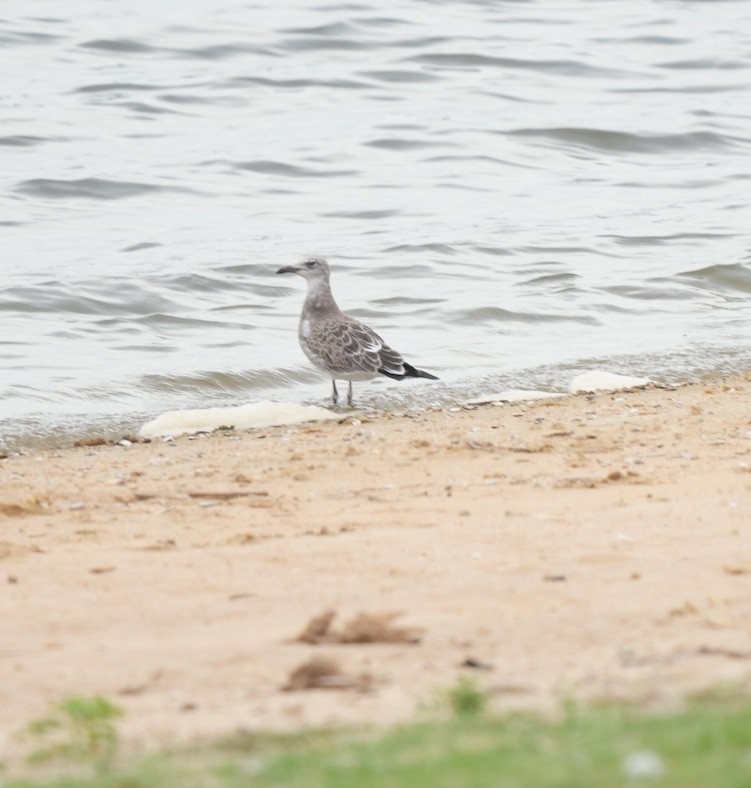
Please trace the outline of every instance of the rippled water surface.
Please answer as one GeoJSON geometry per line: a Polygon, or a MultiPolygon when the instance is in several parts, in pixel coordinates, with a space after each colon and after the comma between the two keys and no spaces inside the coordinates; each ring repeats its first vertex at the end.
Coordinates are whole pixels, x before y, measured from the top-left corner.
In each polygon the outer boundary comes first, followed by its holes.
{"type": "Polygon", "coordinates": [[[334,269],[333,287],[342,308],[371,324],[414,363],[441,376],[440,383],[376,381],[355,387],[362,405],[389,407],[448,401],[505,387],[560,387],[577,371],[594,366],[674,380],[750,368],[751,3],[650,0],[488,2],[199,0],[109,0],[5,0],[0,6],[0,60],[3,64],[0,219],[0,445],[62,441],[88,431],[123,431],[162,410],[269,399],[322,402],[329,390],[296,346],[296,323],[305,283],[273,272],[309,252],[327,255],[334,269]]]}

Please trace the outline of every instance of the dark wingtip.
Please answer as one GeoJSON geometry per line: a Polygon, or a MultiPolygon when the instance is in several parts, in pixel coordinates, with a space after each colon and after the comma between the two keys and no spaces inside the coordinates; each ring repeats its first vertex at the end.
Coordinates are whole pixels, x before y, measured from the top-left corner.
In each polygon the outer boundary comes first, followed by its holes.
{"type": "Polygon", "coordinates": [[[405,377],[413,377],[429,379],[434,380],[438,380],[438,377],[430,373],[418,369],[407,363],[405,361],[403,365],[405,370],[405,377]]]}

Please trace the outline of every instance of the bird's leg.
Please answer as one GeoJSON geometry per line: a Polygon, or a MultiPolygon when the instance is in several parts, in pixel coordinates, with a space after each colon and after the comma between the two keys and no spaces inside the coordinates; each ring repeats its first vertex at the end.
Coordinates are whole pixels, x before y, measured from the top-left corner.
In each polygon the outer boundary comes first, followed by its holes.
{"type": "Polygon", "coordinates": [[[338,393],[335,381],[335,379],[332,379],[332,401],[333,405],[336,405],[338,401],[338,393]]]}
{"type": "Polygon", "coordinates": [[[353,407],[353,394],[352,381],[349,381],[347,401],[347,403],[349,407],[353,407]]]}

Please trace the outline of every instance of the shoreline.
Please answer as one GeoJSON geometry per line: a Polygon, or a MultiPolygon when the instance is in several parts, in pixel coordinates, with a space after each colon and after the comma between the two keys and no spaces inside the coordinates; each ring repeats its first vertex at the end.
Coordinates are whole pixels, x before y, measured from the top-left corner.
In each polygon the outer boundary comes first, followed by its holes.
{"type": "Polygon", "coordinates": [[[137,443],[37,451],[0,461],[0,581],[5,589],[0,608],[8,635],[0,659],[11,676],[0,703],[0,757],[13,756],[20,746],[11,735],[64,696],[101,694],[125,707],[122,735],[129,744],[178,743],[227,733],[239,727],[282,729],[349,723],[387,724],[408,719],[437,691],[470,674],[491,691],[497,708],[552,708],[563,699],[613,698],[668,703],[692,691],[750,677],[751,507],[751,375],[678,387],[383,415],[360,414],[337,421],[137,443]],[[390,624],[409,631],[413,640],[342,643],[332,636],[363,612],[383,623],[388,612],[401,612],[390,624]],[[339,671],[339,688],[284,691],[295,669],[315,656],[329,657],[339,671]],[[314,617],[335,610],[332,628],[318,644],[295,640],[314,617]]]}
{"type": "MultiPolygon", "coordinates": [[[[663,357],[648,358],[648,363],[632,364],[632,356],[589,360],[579,360],[555,372],[547,367],[536,367],[497,379],[496,375],[482,376],[472,381],[468,387],[457,388],[454,382],[449,383],[449,389],[436,397],[432,384],[416,393],[410,384],[381,381],[387,385],[364,387],[364,406],[368,418],[383,414],[450,408],[466,402],[493,396],[495,392],[520,389],[543,392],[555,396],[570,396],[569,385],[573,379],[592,370],[619,369],[618,375],[653,377],[656,385],[669,388],[703,384],[708,385],[717,380],[743,378],[751,374],[751,357],[733,360],[732,370],[728,371],[727,364],[701,365],[688,369],[663,357]]],[[[249,404],[268,401],[278,405],[329,406],[329,398],[320,395],[326,380],[321,379],[307,397],[288,400],[276,398],[277,391],[246,392],[246,396],[228,399],[214,398],[209,391],[193,401],[188,397],[180,403],[164,403],[159,407],[97,412],[58,413],[55,420],[47,423],[39,412],[24,414],[15,419],[8,417],[0,420],[0,460],[8,455],[72,448],[77,442],[102,437],[109,443],[115,443],[123,437],[135,435],[143,425],[167,413],[218,408],[239,408],[249,404]]]]}

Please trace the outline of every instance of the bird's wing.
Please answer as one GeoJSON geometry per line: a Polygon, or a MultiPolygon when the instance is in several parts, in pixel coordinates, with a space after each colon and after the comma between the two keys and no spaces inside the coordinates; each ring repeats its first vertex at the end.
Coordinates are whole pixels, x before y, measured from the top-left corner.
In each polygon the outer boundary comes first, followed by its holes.
{"type": "Polygon", "coordinates": [[[371,329],[353,318],[345,316],[341,319],[317,321],[307,337],[307,343],[311,351],[317,356],[321,358],[333,373],[367,372],[375,375],[384,365],[382,358],[385,354],[391,367],[396,362],[392,356],[401,359],[396,353],[386,346],[382,339],[371,329]]]}
{"type": "Polygon", "coordinates": [[[361,348],[368,354],[374,356],[375,370],[389,374],[404,375],[403,359],[400,354],[388,346],[378,334],[367,326],[350,318],[352,327],[351,332],[358,340],[361,348]]]}

